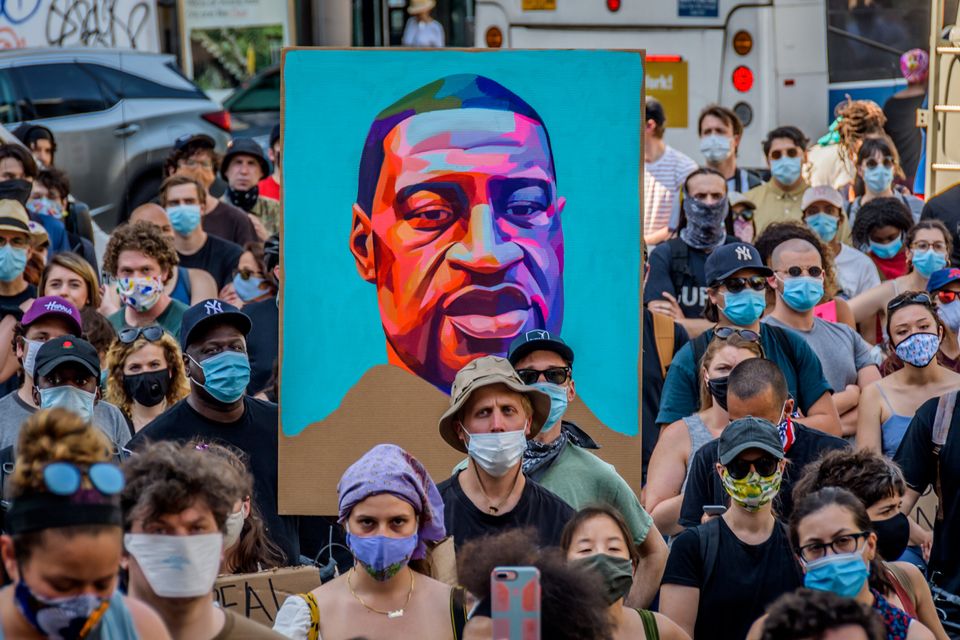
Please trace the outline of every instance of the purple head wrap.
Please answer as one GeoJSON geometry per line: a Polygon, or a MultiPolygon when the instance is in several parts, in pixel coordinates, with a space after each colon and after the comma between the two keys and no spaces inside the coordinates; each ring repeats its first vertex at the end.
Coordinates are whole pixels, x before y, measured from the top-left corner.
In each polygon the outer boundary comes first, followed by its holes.
{"type": "Polygon", "coordinates": [[[426,555],[426,542],[441,542],[446,536],[444,521],[444,506],[437,487],[422,464],[399,446],[390,444],[380,444],[371,449],[345,471],[338,484],[339,509],[338,520],[341,524],[345,522],[354,506],[368,497],[386,493],[402,499],[412,505],[419,519],[418,544],[411,559],[423,559],[426,555]]]}
{"type": "Polygon", "coordinates": [[[916,48],[908,51],[901,55],[900,60],[900,67],[903,75],[909,84],[918,84],[923,83],[927,80],[929,64],[929,54],[922,49],[916,48]]]}

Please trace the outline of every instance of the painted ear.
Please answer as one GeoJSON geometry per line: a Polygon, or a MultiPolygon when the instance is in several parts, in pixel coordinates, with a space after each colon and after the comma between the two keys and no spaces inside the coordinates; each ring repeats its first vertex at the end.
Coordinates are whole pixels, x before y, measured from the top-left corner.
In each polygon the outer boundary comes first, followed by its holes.
{"type": "Polygon", "coordinates": [[[375,262],[373,248],[373,241],[372,224],[370,218],[357,203],[352,206],[353,215],[350,236],[350,250],[355,259],[358,273],[366,282],[375,282],[375,262]]]}

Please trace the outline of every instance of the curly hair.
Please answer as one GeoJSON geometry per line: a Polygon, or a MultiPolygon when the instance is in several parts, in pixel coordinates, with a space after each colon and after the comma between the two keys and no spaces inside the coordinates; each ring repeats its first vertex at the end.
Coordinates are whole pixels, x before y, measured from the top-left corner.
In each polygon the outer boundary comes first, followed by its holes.
{"type": "Polygon", "coordinates": [[[845,449],[832,451],[805,467],[801,476],[793,486],[792,495],[794,502],[798,502],[805,496],[828,486],[843,487],[855,495],[868,508],[883,499],[904,495],[906,487],[905,480],[898,466],[889,459],[874,451],[845,449]]]}
{"type": "Polygon", "coordinates": [[[251,499],[249,515],[245,519],[239,540],[225,555],[225,573],[252,573],[266,569],[284,566],[284,553],[268,536],[263,519],[258,506],[252,498],[254,491],[254,481],[247,462],[248,456],[243,452],[233,447],[219,444],[209,444],[195,439],[191,444],[210,455],[224,460],[240,474],[243,482],[242,492],[237,496],[237,500],[251,499]]]}
{"type": "Polygon", "coordinates": [[[458,554],[458,577],[462,585],[473,594],[480,596],[490,593],[491,571],[498,566],[534,566],[540,571],[541,581],[542,637],[554,640],[612,640],[613,627],[602,595],[603,591],[599,576],[588,571],[567,563],[557,550],[538,550],[534,540],[535,532],[529,529],[513,529],[497,535],[483,537],[467,542],[458,554]]]}
{"type": "Polygon", "coordinates": [[[857,213],[851,232],[853,241],[858,245],[863,246],[868,245],[870,240],[869,233],[874,229],[886,226],[893,226],[905,234],[914,225],[910,212],[899,198],[892,197],[888,198],[874,198],[862,206],[857,213]]]}
{"type": "Polygon", "coordinates": [[[41,295],[46,295],[45,291],[50,272],[53,267],[60,267],[68,270],[78,275],[86,283],[88,296],[87,305],[98,309],[101,303],[101,297],[97,275],[90,263],[78,254],[71,252],[60,252],[50,257],[48,262],[41,275],[38,289],[41,295]]]}
{"type": "Polygon", "coordinates": [[[186,160],[198,154],[205,153],[209,155],[213,166],[212,169],[215,176],[219,173],[219,168],[222,158],[216,151],[200,141],[196,141],[188,144],[179,149],[173,149],[164,160],[163,168],[164,176],[169,176],[176,172],[181,160],[186,160]]]}
{"type": "Polygon", "coordinates": [[[116,228],[111,235],[103,256],[103,270],[116,278],[117,272],[119,255],[127,250],[140,252],[157,261],[161,271],[167,271],[168,279],[179,262],[179,258],[171,240],[165,237],[157,226],[150,223],[142,222],[128,223],[116,228]]]}
{"type": "Polygon", "coordinates": [[[885,640],[887,636],[885,628],[881,619],[870,606],[862,604],[853,599],[839,596],[831,592],[801,588],[793,592],[786,593],[773,602],[768,609],[768,616],[762,627],[762,640],[822,640],[826,632],[846,626],[860,626],[866,633],[868,640],[885,640]]]}
{"type": "Polygon", "coordinates": [[[177,514],[199,503],[210,509],[219,531],[224,532],[226,520],[245,484],[239,473],[224,459],[209,455],[194,445],[164,441],[149,444],[136,455],[127,460],[124,466],[126,484],[121,495],[121,504],[124,515],[124,530],[129,531],[135,521],[148,522],[167,514],[177,514]]]}
{"type": "Polygon", "coordinates": [[[835,116],[839,119],[837,131],[840,139],[839,146],[851,159],[858,150],[854,148],[858,142],[871,135],[883,134],[886,117],[882,109],[877,103],[867,100],[853,100],[848,98],[846,102],[839,103],[835,110],[835,116]]]}
{"type": "Polygon", "coordinates": [[[69,179],[66,173],[56,168],[46,168],[39,171],[36,182],[44,187],[49,191],[55,191],[59,194],[58,200],[65,200],[71,191],[71,187],[69,179]]]}
{"type": "Polygon", "coordinates": [[[132,408],[134,400],[127,392],[123,383],[125,376],[123,369],[128,358],[146,346],[152,344],[161,347],[168,367],[171,372],[171,382],[165,398],[168,407],[189,395],[190,387],[183,361],[182,353],[178,342],[166,331],[157,341],[151,343],[141,335],[133,343],[114,342],[107,353],[106,360],[106,367],[108,371],[105,400],[118,407],[128,418],[132,418],[132,408]]]}
{"type": "Polygon", "coordinates": [[[840,288],[835,267],[835,256],[831,247],[822,241],[816,233],[805,224],[794,221],[770,223],[755,240],[754,244],[757,249],[764,264],[772,268],[772,259],[775,249],[786,241],[797,239],[806,241],[815,247],[821,258],[822,267],[824,272],[824,296],[822,301],[827,301],[835,297],[840,288]]]}

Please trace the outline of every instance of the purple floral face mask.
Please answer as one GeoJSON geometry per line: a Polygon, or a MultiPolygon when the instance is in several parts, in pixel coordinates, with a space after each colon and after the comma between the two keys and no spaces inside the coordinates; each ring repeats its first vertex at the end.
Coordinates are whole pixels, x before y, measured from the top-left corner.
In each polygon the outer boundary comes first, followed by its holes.
{"type": "Polygon", "coordinates": [[[936,356],[940,345],[940,338],[938,334],[924,333],[914,333],[895,346],[895,351],[898,357],[904,362],[918,368],[926,367],[936,356]]]}

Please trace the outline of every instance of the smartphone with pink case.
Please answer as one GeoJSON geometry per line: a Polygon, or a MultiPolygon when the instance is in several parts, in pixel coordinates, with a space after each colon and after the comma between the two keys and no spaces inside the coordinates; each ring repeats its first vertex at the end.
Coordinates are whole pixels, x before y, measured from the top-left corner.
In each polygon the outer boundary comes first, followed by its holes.
{"type": "Polygon", "coordinates": [[[491,574],[491,608],[493,628],[493,640],[541,640],[541,606],[540,573],[536,567],[527,567],[496,567],[491,574]]]}

